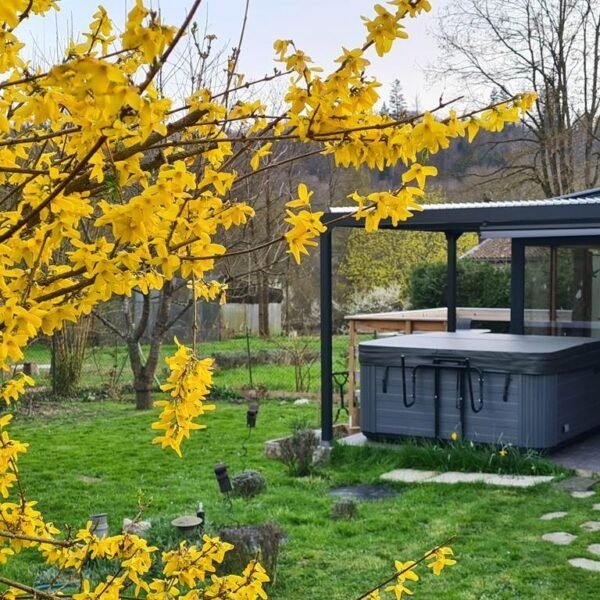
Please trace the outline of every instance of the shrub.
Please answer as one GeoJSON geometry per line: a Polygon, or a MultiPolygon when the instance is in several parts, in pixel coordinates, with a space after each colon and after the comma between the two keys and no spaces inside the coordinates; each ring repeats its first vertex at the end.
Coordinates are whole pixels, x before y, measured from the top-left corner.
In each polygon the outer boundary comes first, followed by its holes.
{"type": "Polygon", "coordinates": [[[245,470],[241,473],[236,475],[232,478],[232,486],[234,495],[247,499],[252,498],[262,493],[266,490],[267,484],[266,480],[262,474],[253,470],[245,470]]]}
{"type": "Polygon", "coordinates": [[[318,445],[319,441],[317,434],[311,428],[303,427],[294,430],[290,437],[281,440],[279,458],[288,468],[290,475],[298,477],[302,477],[310,474],[313,462],[314,452],[318,445]]]}
{"type": "Polygon", "coordinates": [[[347,498],[338,500],[333,506],[332,509],[332,518],[340,520],[349,520],[354,518],[357,514],[357,504],[354,500],[347,498]]]}
{"type": "Polygon", "coordinates": [[[388,287],[377,287],[368,291],[358,290],[351,297],[344,308],[346,313],[355,314],[369,312],[383,312],[402,309],[402,287],[396,284],[393,284],[388,287]]]}
{"type": "Polygon", "coordinates": [[[220,539],[235,546],[227,555],[223,564],[223,571],[228,572],[238,572],[258,557],[260,563],[266,570],[271,580],[271,584],[275,584],[279,549],[284,536],[283,530],[277,523],[269,522],[261,525],[243,526],[222,529],[219,533],[220,539]]]}
{"type": "MultiPolygon", "coordinates": [[[[457,276],[458,280],[457,301],[459,306],[472,307],[504,308],[510,305],[510,268],[496,266],[467,259],[459,261],[457,268],[457,276]]],[[[446,306],[447,275],[446,264],[441,262],[420,264],[411,273],[409,284],[409,292],[411,308],[415,309],[434,308],[446,306]]]]}

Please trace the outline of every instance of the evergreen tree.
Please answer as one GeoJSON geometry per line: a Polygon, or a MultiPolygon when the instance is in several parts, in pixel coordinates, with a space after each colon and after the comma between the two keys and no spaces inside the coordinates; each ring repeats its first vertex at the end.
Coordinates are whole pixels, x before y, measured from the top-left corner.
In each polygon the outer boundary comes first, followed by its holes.
{"type": "Polygon", "coordinates": [[[387,114],[394,119],[397,120],[401,119],[407,116],[407,105],[403,93],[401,83],[399,79],[395,79],[392,84],[391,90],[388,102],[387,110],[387,114]]]}

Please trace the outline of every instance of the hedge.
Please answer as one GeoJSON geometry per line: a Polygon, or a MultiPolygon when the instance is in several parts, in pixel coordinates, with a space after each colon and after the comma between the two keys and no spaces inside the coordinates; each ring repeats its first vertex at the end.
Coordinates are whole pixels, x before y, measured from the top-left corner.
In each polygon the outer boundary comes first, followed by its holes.
{"type": "MultiPolygon", "coordinates": [[[[458,280],[457,301],[458,306],[469,307],[505,308],[510,306],[510,268],[505,266],[496,266],[463,258],[457,265],[457,276],[458,280]]],[[[411,308],[415,309],[434,308],[446,306],[447,271],[445,262],[435,262],[418,265],[412,270],[409,280],[409,295],[411,308]]]]}

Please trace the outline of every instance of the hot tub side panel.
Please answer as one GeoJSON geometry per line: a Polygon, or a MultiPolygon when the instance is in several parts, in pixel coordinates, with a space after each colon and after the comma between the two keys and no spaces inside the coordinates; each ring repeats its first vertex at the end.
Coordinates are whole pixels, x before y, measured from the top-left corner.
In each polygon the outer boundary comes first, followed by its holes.
{"type": "MultiPolygon", "coordinates": [[[[469,403],[466,407],[464,437],[469,440],[482,443],[505,444],[519,445],[521,432],[520,419],[520,410],[522,402],[522,375],[488,371],[484,373],[483,398],[482,409],[478,412],[474,412],[469,403]]],[[[476,378],[473,377],[474,390],[476,385],[476,378]]]]}
{"type": "Polygon", "coordinates": [[[473,412],[479,408],[480,391],[477,373],[471,372],[473,396],[472,403],[469,389],[465,389],[461,404],[457,371],[441,370],[439,374],[439,392],[436,417],[435,382],[435,372],[432,368],[420,371],[416,381],[416,396],[413,392],[412,363],[407,361],[404,382],[402,376],[402,370],[399,366],[386,367],[367,365],[361,366],[361,424],[363,433],[373,436],[388,437],[400,436],[450,439],[454,432],[462,438],[485,443],[519,443],[521,431],[519,422],[521,398],[520,376],[512,375],[507,388],[507,376],[503,373],[485,373],[483,385],[483,405],[478,413],[473,412]]]}
{"type": "Polygon", "coordinates": [[[558,383],[562,375],[522,375],[522,400],[520,408],[520,434],[518,446],[535,449],[546,449],[556,446],[558,442],[558,418],[557,395],[558,383]]]}
{"type": "MultiPolygon", "coordinates": [[[[418,400],[412,408],[405,408],[403,400],[403,388],[400,369],[392,368],[388,370],[387,386],[383,386],[387,368],[371,365],[361,365],[361,428],[365,435],[377,436],[434,437],[435,427],[434,417],[433,384],[429,385],[429,381],[423,380],[417,384],[417,396],[418,400]]],[[[407,399],[411,399],[413,391],[412,381],[407,377],[407,399]]]]}
{"type": "Polygon", "coordinates": [[[558,377],[557,388],[557,429],[556,434],[557,443],[561,443],[595,429],[600,428],[600,373],[596,368],[587,370],[563,373],[558,377]]]}

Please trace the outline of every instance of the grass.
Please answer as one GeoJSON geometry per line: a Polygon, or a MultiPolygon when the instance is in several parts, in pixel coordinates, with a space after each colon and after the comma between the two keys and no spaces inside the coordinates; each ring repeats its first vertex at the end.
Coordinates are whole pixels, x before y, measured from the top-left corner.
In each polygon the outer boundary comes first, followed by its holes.
{"type": "MultiPolygon", "coordinates": [[[[122,346],[88,347],[82,371],[81,387],[92,387],[112,383],[122,385],[130,384],[132,380],[126,348],[122,346]]],[[[263,386],[269,390],[295,392],[295,381],[294,366],[270,363],[252,366],[252,386],[263,386]]],[[[202,356],[221,355],[245,355],[247,351],[246,337],[213,342],[204,342],[199,345],[199,352],[202,356]]],[[[248,367],[221,368],[217,366],[214,378],[216,386],[230,387],[237,390],[251,386],[248,367]]],[[[51,351],[47,345],[37,343],[27,347],[24,360],[42,365],[51,365],[51,351]]],[[[250,339],[251,356],[263,351],[281,351],[283,338],[265,339],[254,337],[250,339]]],[[[341,369],[345,369],[348,344],[348,337],[339,335],[334,337],[334,364],[341,369]]],[[[320,385],[320,364],[318,360],[310,367],[310,385],[308,391],[317,392],[320,385]]],[[[318,352],[320,348],[319,337],[299,337],[300,342],[307,342],[311,350],[318,352]]],[[[41,385],[50,385],[50,374],[45,368],[35,380],[41,385]]],[[[175,350],[175,345],[167,344],[160,349],[163,358],[172,354],[175,350]]],[[[157,374],[162,381],[166,374],[166,367],[162,359],[157,374]]],[[[148,351],[148,346],[141,346],[145,355],[148,351]]]]}
{"type": "Polygon", "coordinates": [[[389,469],[408,468],[439,471],[478,472],[524,475],[558,475],[565,472],[562,468],[532,451],[522,450],[510,445],[475,444],[467,441],[436,442],[428,440],[408,440],[401,444],[382,445],[378,447],[337,447],[334,451],[334,459],[340,454],[343,462],[369,462],[380,465],[388,465],[389,469]]]}
{"type": "MultiPolygon", "coordinates": [[[[258,523],[273,519],[279,522],[288,536],[279,563],[278,583],[269,595],[276,600],[350,600],[392,574],[394,559],[413,559],[453,534],[457,537],[452,544],[460,563],[438,578],[427,573],[415,587],[419,598],[434,598],[495,600],[577,598],[581,600],[597,598],[598,575],[568,566],[567,559],[587,555],[585,546],[597,540],[579,528],[583,522],[594,519],[593,499],[579,500],[546,484],[532,489],[507,489],[461,484],[449,486],[431,484],[398,486],[399,497],[360,505],[358,519],[336,522],[329,517],[334,500],[326,493],[331,486],[359,483],[376,483],[382,473],[414,458],[391,450],[336,449],[331,464],[308,478],[292,479],[282,464],[263,457],[262,442],[287,433],[292,423],[302,419],[317,421],[316,406],[296,407],[289,403],[266,402],[261,405],[257,427],[249,440],[245,457],[242,449],[245,436],[245,405],[222,404],[207,418],[208,430],[194,433],[182,460],[151,445],[153,412],[136,412],[129,403],[70,404],[52,416],[19,417],[12,429],[15,436],[32,444],[21,464],[26,488],[48,518],[59,524],[83,525],[91,513],[107,512],[114,533],[124,517],[134,514],[139,490],[154,500],[146,515],[155,523],[154,537],[165,538],[171,518],[194,511],[198,500],[203,500],[211,532],[231,523],[258,523]],[[232,475],[246,467],[262,471],[268,482],[267,492],[250,501],[234,500],[232,513],[219,495],[213,473],[214,463],[225,460],[232,475]],[[571,546],[559,547],[540,540],[541,534],[558,530],[569,531],[580,536],[571,546]],[[561,510],[570,513],[561,523],[539,521],[541,514],[561,510]]],[[[3,577],[23,577],[33,582],[41,566],[30,556],[23,556],[2,567],[3,577]]]]}

